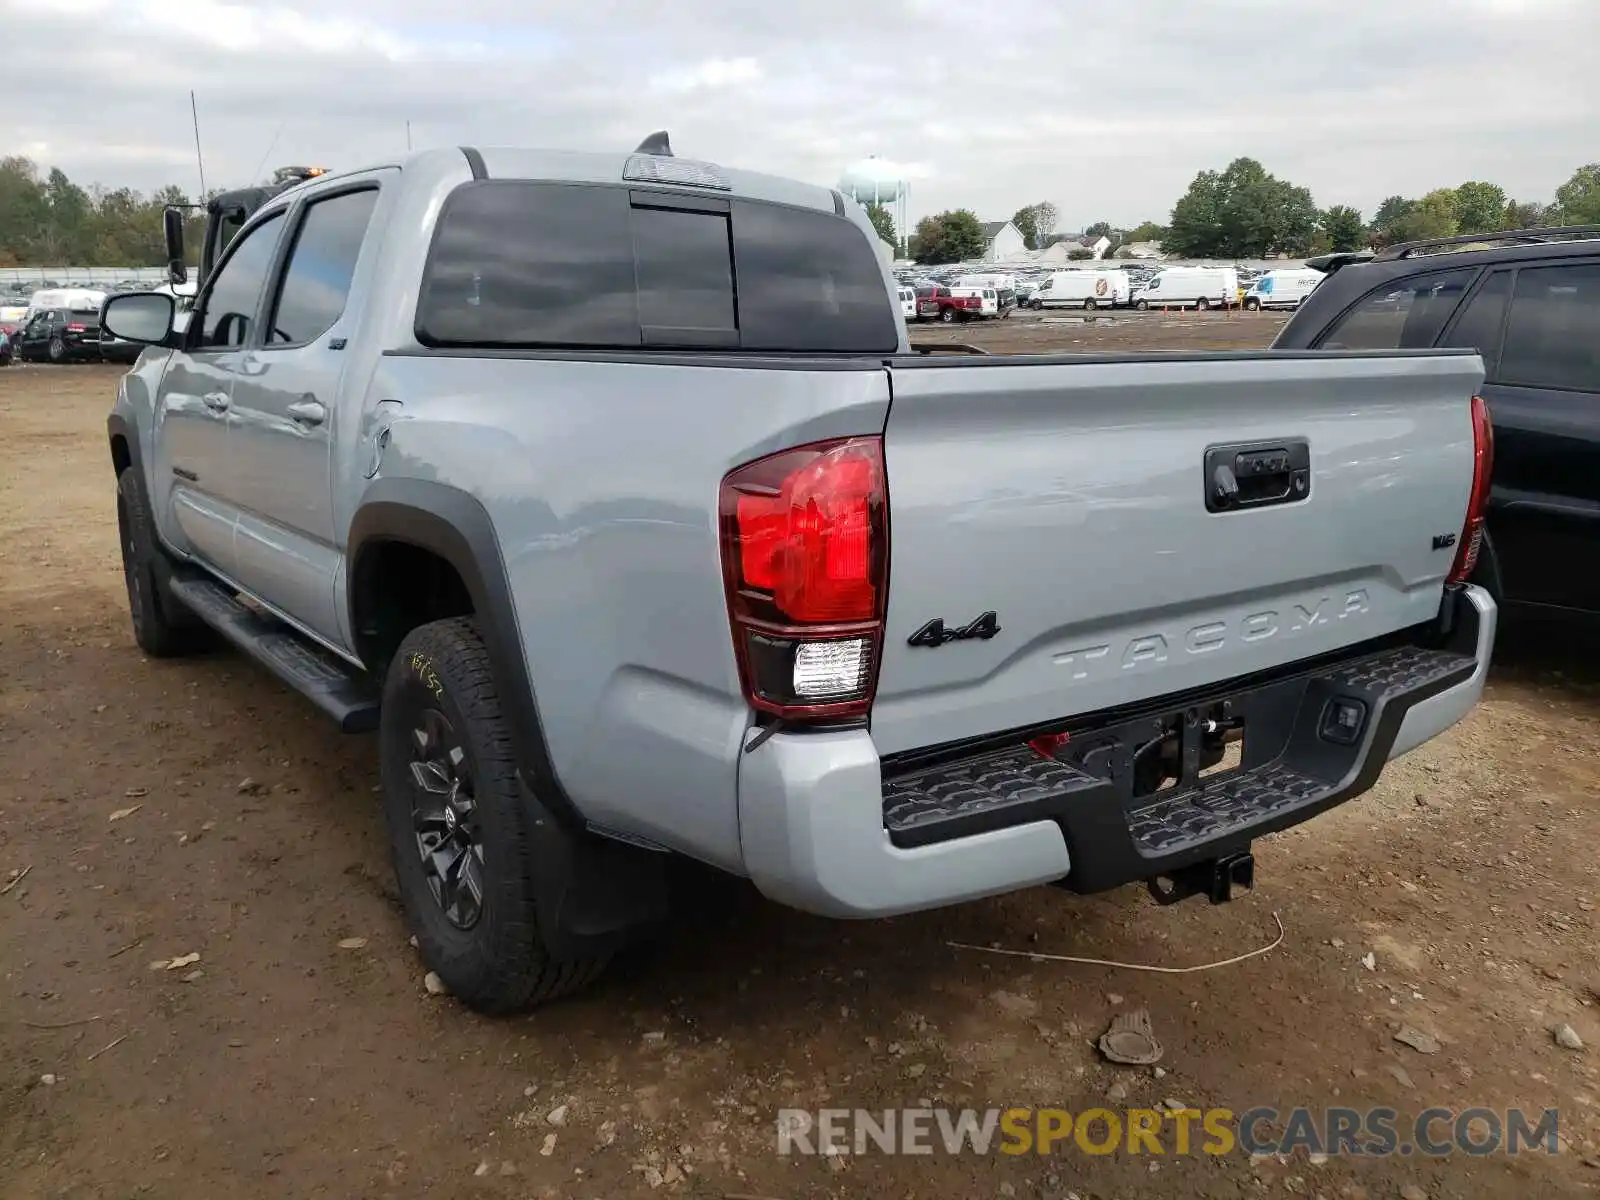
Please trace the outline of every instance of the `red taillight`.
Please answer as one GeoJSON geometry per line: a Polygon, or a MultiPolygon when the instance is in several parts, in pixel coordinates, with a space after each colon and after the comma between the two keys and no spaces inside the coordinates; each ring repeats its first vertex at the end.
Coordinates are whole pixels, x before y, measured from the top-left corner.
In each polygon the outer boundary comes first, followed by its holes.
{"type": "Polygon", "coordinates": [[[862,716],[870,707],[881,640],[887,576],[887,502],[881,438],[866,437],[819,443],[780,452],[736,469],[723,480],[720,505],[723,564],[737,657],[747,698],[754,707],[786,718],[862,716]]]}
{"type": "Polygon", "coordinates": [[[66,327],[66,331],[80,333],[85,331],[87,327],[82,324],[68,324],[66,327]]]}
{"type": "Polygon", "coordinates": [[[1493,431],[1486,403],[1481,396],[1473,396],[1471,403],[1471,416],[1474,440],[1474,472],[1467,513],[1454,564],[1448,577],[1449,583],[1462,583],[1467,581],[1475,569],[1483,537],[1493,469],[1493,431]]]}

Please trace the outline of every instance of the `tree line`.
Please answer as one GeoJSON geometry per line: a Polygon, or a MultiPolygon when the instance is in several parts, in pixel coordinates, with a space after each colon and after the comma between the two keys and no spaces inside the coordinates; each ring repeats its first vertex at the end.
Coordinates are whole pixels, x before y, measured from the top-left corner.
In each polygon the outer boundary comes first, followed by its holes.
{"type": "MultiPolygon", "coordinates": [[[[1106,257],[1116,257],[1134,243],[1158,241],[1164,255],[1186,258],[1259,259],[1276,253],[1298,258],[1333,251],[1379,248],[1399,242],[1556,225],[1600,225],[1600,162],[1580,167],[1547,204],[1513,199],[1501,186],[1485,181],[1469,181],[1412,198],[1396,195],[1385,199],[1369,221],[1360,210],[1344,204],[1319,209],[1308,189],[1275,177],[1253,158],[1238,158],[1221,171],[1201,171],[1175,205],[1165,227],[1150,221],[1126,230],[1102,221],[1087,226],[1082,237],[1090,243],[1103,236],[1112,243],[1106,257]]],[[[908,240],[909,257],[931,265],[980,259],[987,248],[980,219],[970,209],[958,209],[923,217],[908,240]]],[[[1041,249],[1068,236],[1055,231],[1058,210],[1046,201],[1019,209],[1012,219],[1030,249],[1041,249]]],[[[881,237],[899,247],[892,219],[885,209],[869,209],[881,237]]],[[[1087,257],[1087,251],[1076,251],[1068,257],[1087,257]]]]}
{"type": "MultiPolygon", "coordinates": [[[[1469,181],[1412,198],[1396,195],[1385,199],[1370,219],[1347,204],[1318,209],[1309,190],[1273,176],[1254,158],[1238,158],[1221,171],[1201,171],[1175,205],[1165,227],[1149,221],[1129,230],[1096,221],[1083,234],[1091,242],[1104,235],[1112,244],[1108,257],[1137,242],[1160,241],[1164,254],[1187,258],[1252,259],[1278,253],[1296,257],[1430,238],[1553,225],[1600,224],[1600,162],[1580,167],[1547,204],[1515,200],[1501,186],[1485,181],[1469,181]]],[[[181,188],[168,187],[146,196],[127,188],[81,187],[58,168],[43,172],[26,157],[0,158],[0,266],[159,267],[165,260],[161,213],[166,205],[191,203],[181,188]]],[[[903,247],[889,210],[875,204],[867,209],[881,238],[924,263],[949,263],[981,258],[987,245],[979,217],[967,208],[922,217],[903,247]]],[[[1058,212],[1052,203],[1041,202],[1020,208],[1011,218],[1029,249],[1041,249],[1068,236],[1057,231],[1058,212]]],[[[203,222],[197,213],[189,229],[188,245],[196,247],[203,222]]]]}
{"type": "MultiPolygon", "coordinates": [[[[31,266],[114,267],[148,267],[166,264],[162,211],[168,204],[190,204],[190,198],[178,187],[167,187],[147,196],[127,188],[81,187],[58,168],[42,173],[31,160],[17,156],[0,158],[0,267],[31,266]]],[[[204,219],[197,213],[186,225],[186,246],[197,249],[204,219]]]]}

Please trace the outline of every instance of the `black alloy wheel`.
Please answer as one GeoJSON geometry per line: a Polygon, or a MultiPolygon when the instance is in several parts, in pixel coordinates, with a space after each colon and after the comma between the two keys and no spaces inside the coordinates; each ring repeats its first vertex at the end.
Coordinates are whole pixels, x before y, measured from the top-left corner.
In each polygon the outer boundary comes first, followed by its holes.
{"type": "Polygon", "coordinates": [[[482,916],[484,897],[483,841],[478,818],[471,766],[463,740],[442,710],[431,706],[422,708],[411,734],[412,821],[416,846],[430,893],[451,925],[463,931],[472,929],[482,916]]]}

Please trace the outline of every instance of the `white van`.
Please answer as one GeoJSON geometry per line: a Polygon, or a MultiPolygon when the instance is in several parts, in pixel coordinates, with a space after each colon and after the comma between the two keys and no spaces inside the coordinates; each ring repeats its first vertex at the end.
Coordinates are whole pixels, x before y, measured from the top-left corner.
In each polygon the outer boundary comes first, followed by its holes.
{"type": "Polygon", "coordinates": [[[1127,305],[1131,298],[1131,285],[1127,273],[1120,270],[1104,271],[1079,270],[1054,272],[1032,296],[1029,304],[1036,309],[1051,307],[1075,307],[1090,310],[1102,307],[1119,307],[1127,305]]]}
{"type": "Polygon", "coordinates": [[[897,289],[897,294],[903,318],[908,321],[914,320],[916,316],[916,295],[914,289],[902,286],[897,289]]]}
{"type": "Polygon", "coordinates": [[[1317,270],[1302,269],[1276,269],[1266,272],[1255,280],[1246,293],[1243,302],[1245,308],[1250,310],[1270,308],[1297,308],[1326,276],[1317,270]]]}
{"type": "Polygon", "coordinates": [[[31,294],[25,316],[25,321],[30,319],[35,312],[52,309],[62,309],[78,311],[100,310],[108,293],[99,290],[79,288],[39,289],[31,294]]]}
{"type": "Polygon", "coordinates": [[[1206,309],[1238,304],[1237,270],[1232,267],[1221,268],[1199,267],[1169,267],[1161,270],[1151,277],[1134,298],[1134,307],[1141,310],[1165,307],[1206,309]]]}

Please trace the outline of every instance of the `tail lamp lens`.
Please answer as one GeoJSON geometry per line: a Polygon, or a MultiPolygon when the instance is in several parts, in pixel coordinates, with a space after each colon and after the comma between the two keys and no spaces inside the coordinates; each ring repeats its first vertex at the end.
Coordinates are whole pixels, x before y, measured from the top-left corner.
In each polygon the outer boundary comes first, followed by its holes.
{"type": "Polygon", "coordinates": [[[819,443],[781,452],[739,468],[723,481],[721,503],[724,570],[736,651],[747,698],[755,708],[784,717],[832,718],[865,714],[870,705],[882,628],[887,566],[887,506],[881,439],[873,437],[819,443]]]}
{"type": "Polygon", "coordinates": [[[1486,403],[1481,396],[1473,396],[1471,404],[1471,416],[1474,439],[1474,472],[1467,513],[1454,564],[1448,578],[1449,583],[1465,583],[1475,570],[1483,538],[1493,470],[1493,430],[1486,403]]]}

